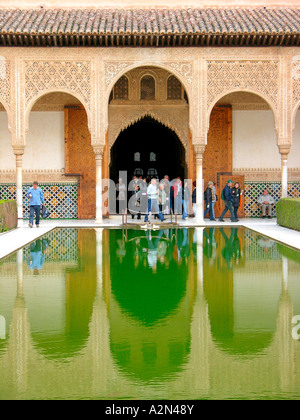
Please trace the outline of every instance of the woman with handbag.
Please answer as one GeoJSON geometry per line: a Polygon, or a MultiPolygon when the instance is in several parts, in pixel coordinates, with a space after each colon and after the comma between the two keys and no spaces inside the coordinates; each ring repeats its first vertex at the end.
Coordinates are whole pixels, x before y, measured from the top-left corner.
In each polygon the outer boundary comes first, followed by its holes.
{"type": "Polygon", "coordinates": [[[233,200],[233,204],[234,214],[236,219],[238,218],[237,215],[238,209],[240,206],[240,198],[242,194],[243,196],[243,190],[241,190],[239,182],[236,182],[232,188],[231,190],[232,192],[233,200]]]}

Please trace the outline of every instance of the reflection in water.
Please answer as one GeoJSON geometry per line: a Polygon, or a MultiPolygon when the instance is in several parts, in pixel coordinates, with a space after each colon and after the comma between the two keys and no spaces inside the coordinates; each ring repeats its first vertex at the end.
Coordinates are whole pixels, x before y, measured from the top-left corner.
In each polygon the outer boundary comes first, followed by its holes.
{"type": "Polygon", "coordinates": [[[299,398],[300,380],[297,361],[300,357],[300,341],[292,338],[292,318],[300,313],[300,262],[299,253],[247,230],[234,228],[166,229],[155,231],[84,229],[64,229],[53,231],[12,256],[0,262],[0,399],[31,398],[113,398],[193,399],[202,398],[299,398]]]}
{"type": "Polygon", "coordinates": [[[47,239],[37,239],[37,240],[31,243],[30,246],[30,256],[28,259],[28,265],[35,275],[38,275],[40,270],[43,268],[45,257],[46,250],[48,246],[48,242],[47,239]]]}
{"type": "Polygon", "coordinates": [[[130,229],[119,240],[120,230],[113,230],[110,235],[110,253],[112,257],[116,251],[117,259],[111,258],[110,274],[112,295],[109,316],[111,332],[111,350],[114,358],[122,370],[138,379],[143,381],[168,379],[171,375],[180,370],[187,359],[190,349],[190,323],[192,313],[190,287],[195,288],[196,280],[195,274],[189,271],[189,261],[190,247],[187,229],[173,231],[167,230],[139,232],[130,229]],[[127,251],[120,254],[120,248],[127,251]],[[115,251],[115,243],[119,244],[115,251]]]}

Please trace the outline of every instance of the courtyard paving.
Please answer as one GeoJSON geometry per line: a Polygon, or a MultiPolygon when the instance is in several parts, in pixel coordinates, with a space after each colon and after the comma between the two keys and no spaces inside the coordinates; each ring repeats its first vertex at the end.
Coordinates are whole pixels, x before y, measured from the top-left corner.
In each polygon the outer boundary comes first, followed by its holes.
{"type": "MultiPolygon", "coordinates": [[[[5,257],[52,230],[56,228],[118,228],[122,226],[122,220],[121,216],[112,216],[108,219],[104,219],[102,223],[97,223],[93,220],[59,220],[53,219],[43,220],[39,228],[29,228],[27,220],[19,222],[19,227],[11,231],[0,234],[0,259],[5,257]]],[[[242,226],[250,229],[260,234],[299,250],[300,250],[300,232],[285,228],[278,225],[276,219],[250,219],[245,218],[240,220],[239,222],[233,223],[227,218],[224,223],[216,221],[215,222],[207,220],[201,225],[197,224],[194,218],[189,218],[184,221],[178,219],[177,227],[218,227],[220,226],[225,227],[242,226]]],[[[152,221],[154,228],[174,226],[168,218],[162,224],[152,221]]],[[[127,223],[128,228],[132,228],[137,226],[137,221],[129,219],[127,223]]],[[[140,221],[141,228],[146,228],[145,223],[140,221]]]]}

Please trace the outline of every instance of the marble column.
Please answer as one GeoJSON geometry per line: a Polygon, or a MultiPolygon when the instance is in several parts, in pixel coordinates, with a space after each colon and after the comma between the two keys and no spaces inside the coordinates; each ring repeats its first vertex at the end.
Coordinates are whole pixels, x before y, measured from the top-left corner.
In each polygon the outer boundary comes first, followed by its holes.
{"type": "Polygon", "coordinates": [[[22,172],[23,174],[22,163],[23,159],[24,149],[23,147],[14,147],[14,152],[16,159],[16,194],[17,208],[18,220],[21,221],[23,220],[23,204],[22,193],[23,181],[22,172]]]}
{"type": "Polygon", "coordinates": [[[288,195],[288,173],[287,160],[288,154],[290,150],[290,146],[286,146],[279,146],[279,151],[281,155],[281,181],[282,187],[281,198],[286,198],[288,195]]]}
{"type": "Polygon", "coordinates": [[[204,214],[203,203],[203,196],[204,192],[203,187],[203,155],[205,148],[205,146],[199,145],[195,145],[194,148],[195,148],[196,162],[196,223],[198,224],[202,224],[204,223],[203,212],[204,214]]]}
{"type": "Polygon", "coordinates": [[[103,156],[104,146],[94,146],[95,157],[96,161],[96,217],[95,222],[98,223],[102,223],[103,217],[103,204],[102,191],[103,187],[102,178],[102,168],[103,156]]]}

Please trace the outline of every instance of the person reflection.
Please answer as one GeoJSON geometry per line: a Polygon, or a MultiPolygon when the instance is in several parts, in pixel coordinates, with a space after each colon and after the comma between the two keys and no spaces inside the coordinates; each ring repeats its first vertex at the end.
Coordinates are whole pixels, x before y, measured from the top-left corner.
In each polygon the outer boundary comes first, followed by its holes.
{"type": "Polygon", "coordinates": [[[214,262],[216,258],[216,251],[217,245],[215,239],[215,228],[208,228],[210,229],[205,229],[203,230],[203,234],[206,239],[206,240],[204,244],[203,251],[204,255],[208,258],[209,262],[209,265],[213,265],[214,262]]]}
{"type": "Polygon", "coordinates": [[[126,255],[125,243],[123,239],[121,240],[117,240],[118,247],[116,251],[116,254],[119,259],[119,262],[122,263],[123,259],[126,255]]]}
{"type": "Polygon", "coordinates": [[[157,272],[157,268],[158,250],[159,245],[164,232],[163,230],[159,230],[158,235],[157,235],[153,237],[151,233],[151,231],[146,231],[147,240],[148,244],[148,255],[147,253],[148,263],[149,267],[152,268],[152,272],[155,273],[157,272]]]}
{"type": "Polygon", "coordinates": [[[188,238],[188,231],[187,227],[182,229],[178,229],[176,237],[177,257],[177,261],[180,265],[184,260],[186,263],[190,252],[190,248],[188,238]]]}
{"type": "Polygon", "coordinates": [[[237,234],[237,228],[231,228],[231,233],[229,239],[228,237],[225,233],[223,229],[224,228],[219,228],[220,232],[225,240],[225,244],[222,250],[222,255],[225,260],[227,264],[228,269],[232,269],[233,265],[232,264],[232,259],[235,258],[235,263],[238,265],[241,254],[241,250],[240,241],[237,234]]]}
{"type": "Polygon", "coordinates": [[[31,243],[30,246],[30,256],[28,260],[28,265],[31,270],[33,270],[33,274],[35,275],[39,275],[39,271],[42,269],[45,261],[45,257],[46,249],[48,245],[48,243],[46,239],[42,240],[41,239],[37,239],[36,241],[31,243]]]}
{"type": "Polygon", "coordinates": [[[260,236],[258,240],[257,239],[257,243],[262,250],[263,248],[264,253],[266,254],[272,249],[275,244],[275,242],[269,238],[260,236]]]}

